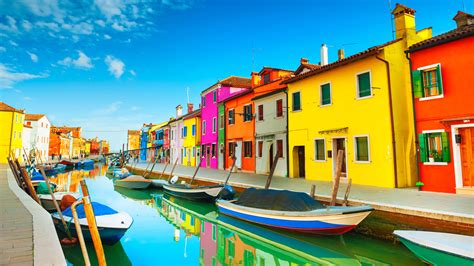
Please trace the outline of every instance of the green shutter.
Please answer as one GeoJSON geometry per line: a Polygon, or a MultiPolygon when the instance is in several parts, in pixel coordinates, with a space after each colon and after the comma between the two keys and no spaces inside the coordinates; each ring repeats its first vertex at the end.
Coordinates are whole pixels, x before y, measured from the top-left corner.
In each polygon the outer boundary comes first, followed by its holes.
{"type": "Polygon", "coordinates": [[[358,89],[359,89],[358,93],[358,97],[364,97],[371,96],[370,73],[369,75],[369,72],[365,72],[367,73],[360,74],[356,77],[358,77],[358,89]]]}
{"type": "Polygon", "coordinates": [[[301,110],[301,103],[300,92],[296,92],[294,93],[293,94],[293,111],[296,111],[301,110]]]}
{"type": "Polygon", "coordinates": [[[439,64],[436,69],[436,75],[437,85],[438,91],[440,95],[443,94],[443,88],[441,76],[441,69],[439,64]]]}
{"type": "Polygon", "coordinates": [[[422,82],[421,71],[417,70],[413,70],[415,71],[412,71],[412,79],[413,93],[415,98],[422,98],[423,96],[423,89],[422,82]]]}
{"type": "Polygon", "coordinates": [[[330,84],[325,84],[321,86],[321,98],[322,96],[321,103],[322,105],[326,105],[331,103],[331,97],[330,84]]]}
{"type": "Polygon", "coordinates": [[[419,148],[420,160],[421,162],[425,162],[429,161],[427,159],[428,155],[427,152],[427,145],[426,134],[421,133],[421,134],[417,135],[419,136],[419,148]]]}
{"type": "Polygon", "coordinates": [[[442,150],[443,162],[450,162],[450,151],[448,133],[444,132],[443,132],[441,134],[442,150]]]}

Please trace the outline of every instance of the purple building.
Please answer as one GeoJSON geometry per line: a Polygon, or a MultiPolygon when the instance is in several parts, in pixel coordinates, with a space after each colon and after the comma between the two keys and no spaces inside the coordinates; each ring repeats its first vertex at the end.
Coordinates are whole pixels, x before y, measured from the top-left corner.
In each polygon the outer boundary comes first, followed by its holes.
{"type": "Polygon", "coordinates": [[[222,123],[218,120],[221,120],[223,124],[225,117],[218,118],[218,103],[230,97],[248,90],[251,86],[251,79],[239,77],[231,76],[218,82],[205,90],[201,94],[201,113],[201,121],[202,125],[201,140],[202,149],[201,166],[216,169],[218,166],[218,126],[222,123]]]}

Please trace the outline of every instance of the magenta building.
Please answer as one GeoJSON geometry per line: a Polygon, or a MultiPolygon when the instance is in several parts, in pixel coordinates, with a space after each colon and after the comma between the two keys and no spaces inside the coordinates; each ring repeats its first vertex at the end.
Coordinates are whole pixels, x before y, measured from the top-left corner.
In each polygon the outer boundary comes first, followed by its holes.
{"type": "Polygon", "coordinates": [[[218,165],[218,128],[220,124],[224,122],[225,117],[218,117],[218,103],[219,103],[230,97],[248,90],[251,86],[251,80],[247,78],[231,76],[218,82],[201,92],[201,121],[202,125],[201,140],[202,149],[201,160],[201,167],[204,167],[217,169],[218,165]]]}

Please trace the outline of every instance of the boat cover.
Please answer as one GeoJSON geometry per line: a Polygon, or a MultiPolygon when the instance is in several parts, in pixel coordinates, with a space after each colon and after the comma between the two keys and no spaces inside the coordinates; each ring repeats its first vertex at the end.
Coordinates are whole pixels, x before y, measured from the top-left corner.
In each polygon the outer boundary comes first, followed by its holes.
{"type": "MultiPolygon", "coordinates": [[[[117,211],[107,206],[97,202],[91,202],[94,211],[94,215],[97,216],[110,215],[118,213],[117,211]]],[[[86,217],[84,209],[84,205],[80,204],[82,205],[77,206],[76,210],[77,212],[78,218],[81,219],[86,217]]],[[[65,216],[72,217],[73,217],[71,207],[69,207],[61,213],[65,216]]]]}
{"type": "MultiPolygon", "coordinates": [[[[39,194],[49,194],[49,190],[48,190],[46,182],[41,182],[37,184],[36,193],[39,194]]],[[[50,183],[50,187],[52,191],[55,191],[56,187],[56,185],[52,183],[50,183]]]]}
{"type": "Polygon", "coordinates": [[[301,192],[296,192],[285,190],[261,189],[249,188],[243,192],[235,203],[242,206],[263,209],[285,211],[309,211],[324,208],[326,207],[318,201],[312,198],[308,194],[301,192]]]}

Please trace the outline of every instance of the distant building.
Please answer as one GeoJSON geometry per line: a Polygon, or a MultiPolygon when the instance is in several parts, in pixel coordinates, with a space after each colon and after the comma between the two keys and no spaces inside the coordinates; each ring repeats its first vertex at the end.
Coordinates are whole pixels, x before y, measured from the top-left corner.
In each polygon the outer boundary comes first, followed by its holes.
{"type": "Polygon", "coordinates": [[[199,159],[201,140],[200,123],[201,125],[201,109],[193,110],[193,104],[188,103],[188,110],[187,114],[183,116],[183,127],[180,133],[183,140],[182,155],[183,153],[183,160],[182,164],[188,166],[196,166],[197,163],[199,163],[199,159]]]}
{"type": "Polygon", "coordinates": [[[138,150],[140,147],[140,130],[128,130],[127,139],[127,150],[138,150]]]}
{"type": "Polygon", "coordinates": [[[31,147],[31,140],[32,130],[32,126],[26,124],[25,123],[23,127],[22,140],[22,146],[23,146],[22,150],[22,154],[25,154],[25,156],[29,156],[30,155],[31,147]]]}
{"type": "Polygon", "coordinates": [[[176,108],[176,118],[171,120],[170,120],[169,124],[170,128],[170,156],[171,162],[173,165],[176,160],[178,161],[178,163],[182,164],[182,154],[183,141],[181,137],[180,138],[180,133],[182,129],[183,124],[182,115],[182,107],[183,106],[179,105],[176,108]]]}
{"type": "Polygon", "coordinates": [[[0,163],[7,163],[7,157],[11,155],[17,158],[22,162],[22,151],[23,143],[22,136],[24,124],[24,110],[17,109],[6,104],[0,101],[0,163]]]}
{"type": "Polygon", "coordinates": [[[25,124],[32,127],[31,133],[31,137],[29,147],[31,149],[35,149],[40,157],[43,161],[47,161],[49,158],[49,150],[50,134],[51,124],[49,120],[46,115],[42,114],[25,114],[25,124]]]}

